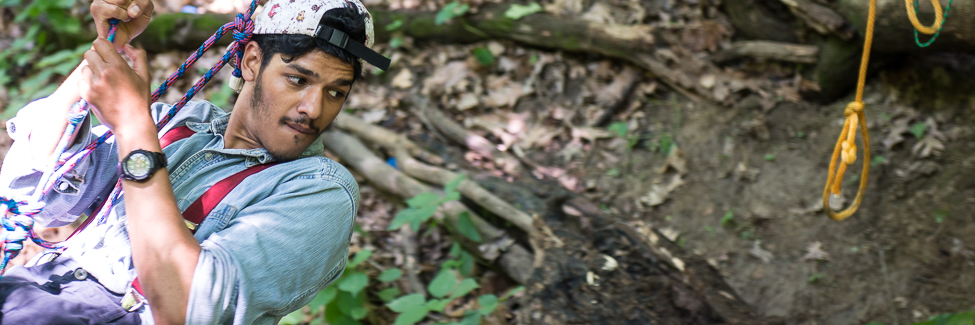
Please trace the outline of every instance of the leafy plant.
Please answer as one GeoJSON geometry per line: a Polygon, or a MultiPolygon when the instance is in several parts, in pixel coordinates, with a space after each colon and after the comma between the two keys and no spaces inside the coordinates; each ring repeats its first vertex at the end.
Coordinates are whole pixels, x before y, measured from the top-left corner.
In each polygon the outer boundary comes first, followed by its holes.
{"type": "Polygon", "coordinates": [[[925,123],[923,122],[919,122],[912,125],[909,130],[917,139],[921,139],[925,133],[926,129],[927,128],[925,123]]]}
{"type": "Polygon", "coordinates": [[[485,67],[493,65],[495,61],[495,58],[491,51],[485,47],[477,47],[473,49],[473,54],[480,64],[485,67]]]}
{"type": "Polygon", "coordinates": [[[518,20],[526,16],[542,11],[544,9],[536,2],[532,2],[528,5],[513,4],[505,12],[504,16],[509,19],[514,20],[518,20]]]}
{"type": "Polygon", "coordinates": [[[435,18],[435,24],[439,26],[444,24],[450,21],[451,19],[462,16],[468,12],[470,6],[466,4],[462,4],[456,0],[449,3],[442,8],[437,14],[435,18]]]}
{"type": "Polygon", "coordinates": [[[0,52],[0,86],[6,87],[10,96],[10,101],[0,118],[6,119],[15,115],[18,109],[35,99],[51,94],[57,88],[58,84],[50,84],[51,79],[56,76],[69,74],[80,62],[82,54],[88,49],[89,45],[83,45],[76,48],[57,51],[59,40],[63,40],[70,44],[76,44],[71,41],[73,37],[80,34],[82,22],[89,15],[79,14],[80,19],[71,15],[78,3],[73,0],[35,0],[27,3],[21,0],[0,0],[0,7],[9,8],[15,13],[14,22],[20,23],[29,20],[38,22],[30,25],[26,32],[11,43],[9,47],[0,52]]]}
{"type": "Polygon", "coordinates": [[[452,201],[460,199],[460,193],[456,190],[465,177],[463,174],[445,185],[445,194],[443,197],[431,192],[424,192],[406,201],[408,208],[400,211],[393,219],[387,230],[396,230],[408,223],[410,224],[413,229],[419,229],[420,224],[430,220],[441,204],[445,202],[452,201]]]}

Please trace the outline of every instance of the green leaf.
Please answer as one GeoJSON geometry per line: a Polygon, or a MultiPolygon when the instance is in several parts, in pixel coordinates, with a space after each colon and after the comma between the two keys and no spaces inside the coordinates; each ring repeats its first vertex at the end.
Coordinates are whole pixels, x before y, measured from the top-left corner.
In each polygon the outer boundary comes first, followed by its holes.
{"type": "Polygon", "coordinates": [[[538,3],[533,2],[526,6],[517,4],[513,4],[505,13],[504,16],[509,19],[514,20],[518,20],[526,16],[542,11],[543,9],[538,3]]]}
{"type": "Polygon", "coordinates": [[[609,176],[615,177],[620,175],[620,173],[619,169],[615,168],[612,169],[608,170],[607,169],[606,175],[609,176]]]}
{"type": "Polygon", "coordinates": [[[971,325],[975,324],[975,312],[970,311],[968,312],[959,313],[954,315],[947,321],[947,325],[971,325]]]}
{"type": "Polygon", "coordinates": [[[887,160],[885,157],[881,156],[875,156],[871,161],[870,166],[873,167],[878,166],[876,165],[884,164],[887,160]]]}
{"type": "Polygon", "coordinates": [[[466,174],[461,173],[456,177],[445,185],[444,189],[446,193],[456,192],[460,185],[462,181],[466,178],[466,174]]]}
{"type": "Polygon", "coordinates": [[[451,298],[457,298],[462,297],[466,295],[475,289],[480,288],[476,280],[469,278],[464,279],[450,295],[451,298]]]}
{"type": "Polygon", "coordinates": [[[769,153],[764,155],[764,159],[769,162],[771,162],[775,160],[776,158],[775,154],[769,153]]]}
{"type": "Polygon", "coordinates": [[[354,272],[343,277],[344,278],[338,285],[338,289],[351,293],[356,294],[361,291],[367,286],[369,281],[368,277],[365,273],[361,272],[354,272]]]}
{"type": "Polygon", "coordinates": [[[461,4],[457,1],[452,1],[443,7],[437,14],[435,18],[435,25],[442,25],[452,19],[464,15],[468,11],[469,5],[465,4],[461,4]]]}
{"type": "Polygon", "coordinates": [[[308,305],[313,311],[317,311],[319,307],[326,305],[334,300],[338,292],[335,286],[329,286],[319,292],[316,296],[308,305]]]}
{"type": "Polygon", "coordinates": [[[457,224],[457,230],[463,235],[472,241],[480,243],[482,239],[468,212],[466,211],[461,213],[458,217],[457,224]]]}
{"type": "Polygon", "coordinates": [[[481,307],[479,311],[482,316],[487,316],[494,312],[498,305],[498,299],[495,295],[491,294],[487,294],[479,297],[479,302],[481,307]]]}
{"type": "Polygon", "coordinates": [[[404,43],[404,39],[400,36],[396,36],[390,39],[389,47],[394,49],[399,47],[404,43]]]}
{"type": "Polygon", "coordinates": [[[436,211],[438,207],[437,205],[432,205],[420,208],[408,208],[400,211],[394,218],[387,230],[394,230],[398,229],[403,225],[409,223],[416,223],[428,220],[436,211]]]}
{"type": "Polygon", "coordinates": [[[373,253],[373,251],[369,249],[364,249],[357,253],[353,259],[347,264],[346,268],[353,268],[366,261],[373,253]]]}
{"type": "Polygon", "coordinates": [[[455,257],[459,257],[463,250],[459,243],[455,242],[454,242],[451,247],[450,252],[449,250],[449,255],[455,257]]]}
{"type": "Polygon", "coordinates": [[[916,137],[914,138],[920,139],[925,134],[926,128],[926,124],[923,122],[918,122],[911,126],[909,130],[916,137]]]}
{"type": "Polygon", "coordinates": [[[391,268],[393,269],[388,269],[384,271],[379,275],[378,279],[380,282],[387,283],[399,279],[403,274],[402,270],[398,268],[391,268]]]}
{"type": "Polygon", "coordinates": [[[616,133],[619,137],[624,138],[625,138],[628,132],[628,126],[626,122],[622,121],[612,123],[608,128],[608,131],[616,133]]]}
{"type": "Polygon", "coordinates": [[[486,67],[494,64],[495,60],[494,56],[488,48],[482,47],[478,47],[473,49],[473,54],[480,64],[481,65],[486,67]]]}
{"type": "Polygon", "coordinates": [[[404,312],[399,315],[395,320],[394,325],[411,325],[416,323],[424,319],[429,312],[427,308],[423,306],[418,306],[417,308],[411,309],[404,312]]]}
{"type": "Polygon", "coordinates": [[[464,317],[461,321],[460,325],[479,325],[481,324],[482,316],[477,312],[468,312],[467,314],[466,312],[464,317]]]}
{"type": "Polygon", "coordinates": [[[463,251],[460,257],[460,265],[459,270],[463,276],[470,276],[473,271],[475,261],[473,255],[465,251],[463,251]]]}
{"type": "Polygon", "coordinates": [[[425,303],[425,297],[421,294],[415,293],[398,298],[391,302],[386,304],[387,307],[396,312],[400,312],[401,313],[414,308],[421,306],[425,303]]]}
{"type": "Polygon", "coordinates": [[[461,198],[461,194],[459,192],[453,191],[454,192],[449,192],[444,196],[440,202],[440,203],[454,201],[458,200],[461,198]]]}
{"type": "Polygon", "coordinates": [[[438,274],[431,282],[428,286],[428,290],[430,294],[438,298],[443,298],[452,291],[456,284],[456,278],[452,270],[444,268],[438,274]]]}
{"type": "MultiPolygon", "coordinates": [[[[361,307],[365,304],[367,295],[363,294],[359,295],[354,295],[351,293],[343,291],[340,291],[337,296],[334,306],[342,313],[351,317],[350,313],[357,308],[361,307]]],[[[325,310],[334,309],[331,304],[325,310]]]]}
{"type": "Polygon", "coordinates": [[[279,323],[281,325],[297,325],[302,322],[305,316],[303,312],[299,309],[283,317],[279,323]]]}
{"type": "Polygon", "coordinates": [[[386,31],[392,31],[397,29],[403,26],[403,22],[404,23],[402,19],[396,19],[385,27],[386,31]]]}
{"type": "Polygon", "coordinates": [[[442,312],[444,309],[453,299],[434,299],[429,301],[428,301],[426,305],[425,305],[428,310],[438,312],[442,312]]]}
{"type": "Polygon", "coordinates": [[[721,225],[725,227],[732,227],[735,225],[733,209],[729,209],[724,215],[721,220],[721,225]]]}
{"type": "Polygon", "coordinates": [[[499,299],[503,301],[525,290],[525,286],[519,286],[510,290],[499,299]]]}
{"type": "Polygon", "coordinates": [[[364,318],[368,313],[368,309],[364,307],[360,306],[360,307],[354,309],[350,311],[350,315],[352,318],[356,320],[360,320],[364,318]]]}
{"type": "Polygon", "coordinates": [[[389,302],[393,300],[402,293],[400,291],[398,288],[392,287],[394,288],[388,288],[381,291],[377,294],[378,297],[385,302],[389,302]]]}
{"type": "Polygon", "coordinates": [[[340,308],[331,308],[331,306],[328,308],[326,308],[325,316],[325,320],[331,325],[351,325],[362,324],[344,313],[340,308]]]}
{"type": "Polygon", "coordinates": [[[432,204],[436,203],[440,200],[440,196],[432,192],[423,192],[406,201],[407,205],[412,208],[422,207],[426,207],[432,204]]]}

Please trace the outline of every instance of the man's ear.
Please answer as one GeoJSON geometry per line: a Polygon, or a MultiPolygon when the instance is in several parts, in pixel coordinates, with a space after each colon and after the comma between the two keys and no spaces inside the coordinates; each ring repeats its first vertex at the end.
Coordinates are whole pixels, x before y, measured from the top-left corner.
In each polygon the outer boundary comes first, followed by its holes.
{"type": "Polygon", "coordinates": [[[243,80],[249,82],[254,82],[256,79],[261,67],[262,51],[259,45],[255,42],[251,41],[246,44],[241,65],[241,72],[243,80]]]}

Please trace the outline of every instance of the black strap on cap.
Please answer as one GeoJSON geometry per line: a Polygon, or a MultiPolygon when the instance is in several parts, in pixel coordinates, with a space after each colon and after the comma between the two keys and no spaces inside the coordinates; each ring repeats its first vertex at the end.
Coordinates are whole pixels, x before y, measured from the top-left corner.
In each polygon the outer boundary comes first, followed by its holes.
{"type": "Polygon", "coordinates": [[[391,60],[367,47],[363,44],[350,39],[347,33],[337,29],[323,25],[319,25],[315,33],[316,37],[326,41],[334,45],[347,51],[357,57],[384,71],[388,70],[391,60]]]}

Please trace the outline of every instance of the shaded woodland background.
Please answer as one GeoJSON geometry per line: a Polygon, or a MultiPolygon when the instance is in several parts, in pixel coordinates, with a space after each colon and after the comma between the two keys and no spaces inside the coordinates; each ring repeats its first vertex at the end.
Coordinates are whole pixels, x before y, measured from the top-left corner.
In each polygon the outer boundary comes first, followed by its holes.
{"type": "MultiPolygon", "coordinates": [[[[933,319],[972,325],[975,282],[975,123],[975,2],[954,1],[944,28],[932,47],[917,47],[902,1],[879,1],[878,25],[865,97],[873,160],[852,166],[872,165],[866,199],[856,215],[840,223],[824,215],[820,198],[832,149],[843,123],[843,109],[854,93],[867,0],[552,0],[535,2],[390,0],[366,1],[376,21],[377,49],[394,60],[390,71],[368,69],[325,139],[329,157],[344,163],[360,180],[361,204],[347,274],[309,307],[286,322],[392,324],[397,317],[423,309],[418,321],[541,324],[909,324],[933,319]],[[435,301],[445,283],[477,283],[469,295],[446,301],[441,308],[387,305],[397,297],[413,294],[435,301]]],[[[0,104],[7,119],[28,101],[50,93],[78,62],[95,33],[84,1],[0,0],[0,104]]],[[[158,1],[153,25],[135,42],[149,51],[155,86],[161,83],[206,37],[247,5],[240,0],[158,1]]],[[[230,70],[221,72],[199,98],[230,110],[236,95],[224,84],[230,70]]],[[[215,48],[162,101],[173,102],[223,54],[215,48]]],[[[850,174],[835,208],[851,200],[860,179],[850,174]]],[[[66,237],[71,227],[42,230],[50,238],[66,237]]],[[[922,22],[931,22],[930,3],[919,5],[922,22]]],[[[10,147],[6,133],[0,133],[0,148],[10,147]]]]}

